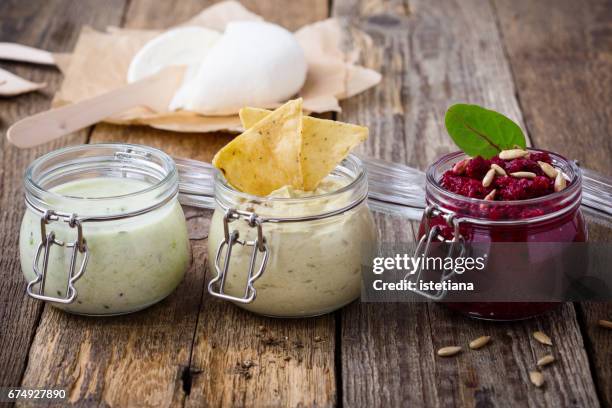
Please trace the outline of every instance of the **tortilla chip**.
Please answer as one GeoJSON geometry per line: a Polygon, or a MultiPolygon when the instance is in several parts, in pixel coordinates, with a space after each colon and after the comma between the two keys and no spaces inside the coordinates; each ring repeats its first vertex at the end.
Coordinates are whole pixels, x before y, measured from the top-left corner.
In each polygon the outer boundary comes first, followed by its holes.
{"type": "MultiPolygon", "coordinates": [[[[303,129],[300,159],[301,173],[303,178],[304,190],[309,191],[315,189],[323,178],[327,176],[350,152],[356,146],[365,140],[368,136],[368,128],[346,123],[303,116],[303,129]]],[[[271,113],[267,110],[247,107],[240,110],[239,114],[243,127],[247,129],[257,124],[268,117],[271,113]]]]}
{"type": "Polygon", "coordinates": [[[288,102],[278,108],[237,137],[219,151],[213,159],[213,165],[221,170],[229,183],[239,190],[253,195],[264,196],[286,185],[290,185],[298,189],[303,189],[302,177],[299,159],[302,129],[302,99],[296,99],[288,102]]]}

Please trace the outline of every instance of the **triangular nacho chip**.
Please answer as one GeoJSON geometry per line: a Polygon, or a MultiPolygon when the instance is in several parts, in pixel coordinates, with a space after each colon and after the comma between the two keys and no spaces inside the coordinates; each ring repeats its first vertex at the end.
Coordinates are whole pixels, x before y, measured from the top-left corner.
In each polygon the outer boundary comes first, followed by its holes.
{"type": "MultiPolygon", "coordinates": [[[[300,159],[301,172],[305,191],[315,190],[321,180],[327,176],[349,153],[353,148],[365,140],[368,136],[368,128],[346,123],[303,116],[303,129],[300,159]]],[[[243,126],[246,130],[257,125],[272,113],[267,110],[247,107],[240,110],[240,118],[243,126]]]]}
{"type": "Polygon", "coordinates": [[[265,196],[273,191],[286,185],[290,185],[297,189],[304,189],[299,160],[302,129],[302,99],[297,99],[288,102],[272,112],[263,120],[259,121],[220,150],[213,159],[213,165],[221,170],[229,183],[241,191],[258,196],[265,196]]]}

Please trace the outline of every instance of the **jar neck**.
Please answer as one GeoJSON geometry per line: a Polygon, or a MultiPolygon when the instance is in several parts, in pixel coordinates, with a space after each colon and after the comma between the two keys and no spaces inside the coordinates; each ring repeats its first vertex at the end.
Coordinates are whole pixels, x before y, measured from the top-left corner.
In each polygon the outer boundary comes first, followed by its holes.
{"type": "Polygon", "coordinates": [[[367,198],[368,188],[366,172],[361,160],[354,155],[350,155],[335,168],[326,179],[332,185],[337,187],[337,189],[319,194],[306,193],[302,196],[288,198],[275,196],[256,196],[244,193],[235,189],[228,183],[220,172],[215,173],[215,200],[218,207],[225,211],[229,209],[239,210],[256,214],[271,221],[281,222],[286,221],[298,221],[313,217],[323,217],[336,215],[349,210],[362,202],[367,198]]]}
{"type": "Polygon", "coordinates": [[[163,152],[147,146],[124,144],[92,144],[68,147],[51,152],[35,160],[27,169],[24,178],[26,201],[29,208],[37,212],[52,211],[63,214],[76,214],[80,218],[106,218],[131,214],[143,213],[159,207],[175,197],[178,192],[178,175],[173,160],[163,152]],[[107,191],[95,191],[96,184],[81,193],[77,187],[68,193],[61,190],[69,183],[81,183],[85,187],[89,182],[98,183],[103,179],[108,179],[106,185],[114,187],[107,191]],[[118,183],[125,181],[123,189],[118,183]]]}
{"type": "Polygon", "coordinates": [[[548,153],[552,159],[553,166],[561,170],[569,179],[567,189],[537,198],[523,200],[501,201],[492,201],[467,197],[446,190],[440,184],[441,176],[456,163],[470,157],[462,152],[456,152],[445,155],[429,167],[426,174],[426,200],[428,205],[436,207],[445,213],[452,213],[471,219],[477,223],[496,224],[519,224],[540,222],[556,218],[578,209],[581,201],[582,183],[582,177],[580,169],[572,162],[557,154],[543,150],[529,149],[531,151],[548,153]]]}

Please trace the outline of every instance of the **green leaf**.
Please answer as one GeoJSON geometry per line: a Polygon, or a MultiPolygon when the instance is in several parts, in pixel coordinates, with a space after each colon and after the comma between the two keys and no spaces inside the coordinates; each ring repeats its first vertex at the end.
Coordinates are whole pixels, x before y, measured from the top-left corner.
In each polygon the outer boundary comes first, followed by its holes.
{"type": "Polygon", "coordinates": [[[519,126],[509,118],[497,112],[489,110],[477,105],[463,104],[455,104],[448,109],[445,116],[445,126],[450,136],[460,149],[470,156],[474,157],[479,155],[487,159],[493,157],[502,150],[514,148],[516,144],[522,148],[526,147],[525,137],[519,126]]]}

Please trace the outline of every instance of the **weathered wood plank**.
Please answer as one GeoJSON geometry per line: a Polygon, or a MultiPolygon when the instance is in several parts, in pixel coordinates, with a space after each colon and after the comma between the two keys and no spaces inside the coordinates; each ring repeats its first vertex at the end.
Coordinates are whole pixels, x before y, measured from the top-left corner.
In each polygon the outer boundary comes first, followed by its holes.
{"type": "Polygon", "coordinates": [[[192,254],[192,262],[183,282],[172,295],[158,304],[144,311],[130,315],[107,318],[94,318],[71,315],[46,306],[31,349],[28,366],[23,381],[23,387],[67,389],[68,403],[79,405],[122,406],[171,406],[184,404],[183,379],[188,371],[193,334],[195,330],[197,313],[202,295],[205,263],[206,243],[201,237],[207,229],[207,220],[210,214],[201,210],[188,209],[185,214],[189,220],[192,254]]]}
{"type": "Polygon", "coordinates": [[[90,143],[119,142],[148,145],[160,149],[169,154],[175,157],[179,157],[188,158],[210,162],[216,152],[233,138],[233,135],[226,133],[208,133],[204,134],[192,133],[175,133],[151,128],[143,126],[133,126],[129,127],[106,124],[100,124],[95,126],[95,130],[91,133],[90,143]]]}
{"type": "Polygon", "coordinates": [[[518,97],[524,112],[526,125],[534,142],[540,147],[553,149],[569,158],[578,160],[585,166],[608,175],[612,174],[612,161],[609,156],[612,151],[612,107],[610,103],[612,84],[612,4],[605,0],[592,0],[580,2],[547,0],[535,2],[527,0],[495,0],[496,7],[505,45],[517,86],[518,97]]]}
{"type": "MultiPolygon", "coordinates": [[[[28,349],[43,305],[28,298],[25,293],[25,285],[19,265],[18,237],[20,221],[24,211],[22,181],[25,168],[36,157],[46,152],[71,143],[82,143],[86,138],[86,131],[38,148],[29,150],[19,150],[9,145],[4,136],[6,128],[19,119],[48,108],[53,94],[62,79],[57,69],[9,62],[0,64],[3,68],[29,79],[47,83],[48,87],[42,91],[13,98],[0,98],[0,198],[0,266],[0,320],[2,324],[0,335],[0,386],[18,386],[26,366],[28,349]]],[[[57,52],[69,51],[75,43],[82,23],[100,28],[120,21],[124,0],[115,0],[103,6],[94,0],[82,1],[69,1],[39,2],[0,1],[0,37],[2,41],[12,41],[43,48],[57,52]]]]}
{"type": "MultiPolygon", "coordinates": [[[[188,406],[329,406],[336,404],[337,397],[334,355],[335,347],[335,320],[333,315],[312,319],[290,320],[279,320],[255,316],[204,294],[192,356],[192,370],[194,374],[190,393],[186,401],[188,406]]],[[[316,1],[304,2],[285,2],[249,1],[242,3],[253,11],[259,13],[267,20],[281,23],[287,27],[293,28],[328,17],[327,1],[316,1]]]]}
{"type": "MultiPolygon", "coordinates": [[[[521,323],[493,324],[469,320],[433,304],[356,304],[343,311],[341,343],[342,355],[343,403],[348,406],[562,406],[573,405],[594,406],[598,403],[574,310],[571,304],[547,315],[521,323]],[[553,351],[560,360],[545,373],[547,385],[542,391],[529,384],[528,373],[545,349],[531,339],[530,334],[540,328],[558,340],[553,351]],[[465,351],[456,358],[445,359],[435,356],[436,349],[448,345],[460,345],[466,348],[468,341],[485,334],[495,338],[491,346],[479,351],[465,351]]],[[[373,44],[363,55],[364,63],[382,71],[383,83],[375,89],[344,103],[340,119],[369,125],[372,136],[364,150],[371,155],[406,163],[423,168],[442,154],[455,149],[444,129],[444,113],[450,104],[461,101],[481,104],[503,112],[522,124],[522,115],[514,95],[515,89],[496,24],[494,10],[488,3],[476,1],[415,1],[403,2],[340,0],[335,2],[333,14],[349,17],[372,36],[373,44]]],[[[414,228],[386,219],[379,219],[384,241],[411,240],[414,228]]]]}
{"type": "Polygon", "coordinates": [[[577,305],[577,313],[581,320],[581,326],[585,337],[584,342],[587,348],[597,387],[598,394],[601,400],[602,405],[606,407],[612,407],[612,343],[610,330],[601,327],[596,323],[601,319],[609,320],[612,319],[612,305],[608,303],[583,302],[577,305]]]}
{"type": "MultiPolygon", "coordinates": [[[[37,366],[33,366],[25,377],[35,383],[34,369],[46,374],[44,382],[73,390],[70,400],[124,406],[139,403],[169,405],[279,405],[316,404],[327,406],[335,402],[334,351],[334,317],[330,316],[312,320],[279,321],[261,318],[243,312],[231,305],[211,300],[203,291],[206,256],[206,239],[193,241],[194,263],[180,288],[165,301],[149,310],[130,316],[115,318],[110,321],[76,318],[51,310],[45,310],[31,355],[37,355],[44,349],[52,352],[51,358],[41,358],[37,366]],[[84,344],[71,355],[67,351],[76,345],[84,344]],[[54,339],[45,349],[44,342],[54,339]],[[266,328],[264,339],[260,325],[266,328]],[[249,359],[254,365],[244,363],[249,359]],[[71,335],[76,330],[79,336],[71,335]]],[[[153,145],[173,155],[208,160],[231,137],[220,134],[176,134],[139,127],[129,128],[99,124],[92,133],[90,142],[117,141],[153,145]]],[[[174,3],[169,10],[168,2],[132,1],[123,22],[126,27],[166,27],[188,18],[210,3],[206,1],[174,3]]],[[[320,1],[311,8],[285,15],[265,2],[259,2],[260,8],[251,8],[272,20],[293,15],[288,21],[301,25],[297,15],[310,21],[326,18],[326,2],[320,1]]],[[[200,238],[205,237],[208,226],[209,214],[198,213],[190,229],[198,228],[200,238]]],[[[296,10],[301,7],[293,4],[288,8],[296,10]]]]}
{"type": "Polygon", "coordinates": [[[292,406],[334,406],[336,401],[336,388],[334,367],[335,333],[333,315],[310,319],[275,319],[259,317],[205,295],[193,350],[192,366],[193,378],[191,392],[187,398],[187,406],[193,407],[206,406],[292,406]]]}
{"type": "MultiPolygon", "coordinates": [[[[68,315],[46,306],[30,352],[30,362],[23,381],[24,386],[50,386],[69,390],[69,403],[121,406],[172,406],[184,404],[185,391],[189,386],[191,349],[203,290],[206,255],[206,237],[210,212],[186,208],[192,251],[192,263],[182,283],[173,294],[156,306],[136,314],[107,319],[84,318],[68,315]]],[[[169,153],[179,156],[210,160],[212,149],[221,145],[228,140],[226,136],[207,137],[203,135],[179,135],[143,127],[122,127],[103,124],[95,127],[90,136],[90,142],[117,142],[140,143],[160,148],[169,153]]],[[[182,3],[173,7],[178,13],[193,14],[201,10],[182,3]]],[[[150,17],[152,27],[160,20],[173,21],[172,13],[159,13],[156,18],[150,17]]],[[[130,8],[125,11],[124,24],[130,28],[130,16],[134,15],[130,8]]],[[[130,7],[137,7],[139,2],[131,2],[130,7]]]]}
{"type": "MultiPolygon", "coordinates": [[[[509,59],[518,89],[518,96],[525,115],[526,124],[536,145],[563,153],[570,158],[579,160],[584,166],[612,176],[612,137],[612,111],[610,107],[612,92],[612,4],[608,1],[591,0],[587,2],[559,1],[511,1],[497,0],[495,4],[509,59]]],[[[612,319],[612,303],[583,303],[578,306],[578,315],[581,319],[600,397],[604,406],[612,406],[612,337],[609,332],[597,326],[598,319],[612,319]]],[[[589,239],[593,242],[612,242],[612,235],[607,228],[593,224],[589,225],[589,239]]]]}
{"type": "MultiPolygon", "coordinates": [[[[221,0],[181,0],[180,8],[173,2],[161,2],[154,0],[140,0],[131,5],[126,18],[131,28],[166,28],[190,19],[196,13],[208,6],[221,0]],[[171,19],[159,20],[160,15],[172,16],[171,19]]],[[[318,19],[325,19],[328,15],[328,5],[326,1],[315,0],[297,1],[275,0],[241,0],[241,4],[255,14],[263,16],[267,21],[282,25],[291,30],[295,30],[306,24],[313,22],[313,15],[318,19]]]]}

